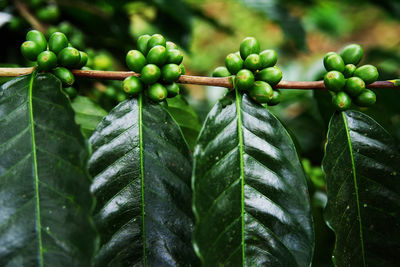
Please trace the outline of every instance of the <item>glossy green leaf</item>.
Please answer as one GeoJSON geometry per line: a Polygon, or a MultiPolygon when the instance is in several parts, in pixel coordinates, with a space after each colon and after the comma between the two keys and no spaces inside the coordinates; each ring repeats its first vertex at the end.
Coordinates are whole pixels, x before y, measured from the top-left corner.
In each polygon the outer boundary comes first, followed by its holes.
{"type": "Polygon", "coordinates": [[[209,114],[201,131],[195,151],[194,172],[192,183],[194,194],[194,211],[196,218],[194,241],[196,252],[201,259],[204,266],[309,266],[311,262],[314,242],[309,200],[305,177],[291,138],[278,120],[266,109],[253,101],[246,95],[242,96],[237,92],[232,92],[216,104],[209,114]]]}
{"type": "Polygon", "coordinates": [[[334,114],[330,122],[325,156],[323,162],[323,167],[327,177],[327,185],[328,201],[325,213],[325,217],[329,226],[335,231],[336,241],[333,259],[337,266],[398,266],[400,249],[400,219],[400,155],[392,138],[377,122],[362,113],[355,111],[347,111],[334,114]]]}
{"type": "Polygon", "coordinates": [[[76,96],[72,102],[72,107],[75,113],[75,120],[77,124],[81,126],[81,130],[83,134],[86,138],[89,138],[99,123],[107,113],[105,110],[91,100],[90,98],[82,96],[76,96]]]}
{"type": "Polygon", "coordinates": [[[195,146],[196,140],[200,131],[201,127],[200,121],[198,116],[194,110],[188,103],[182,95],[175,96],[177,97],[167,99],[168,107],[169,112],[173,118],[177,123],[181,129],[184,136],[190,148],[193,150],[194,146],[195,146]]]}
{"type": "Polygon", "coordinates": [[[33,74],[15,79],[3,85],[0,90],[0,232],[0,266],[89,266],[95,244],[95,233],[89,217],[93,199],[89,191],[90,181],[86,171],[87,146],[74,119],[74,113],[67,99],[61,91],[61,82],[51,74],[33,74]]]}
{"type": "Polygon", "coordinates": [[[89,169],[94,178],[91,190],[97,198],[97,206],[95,210],[95,222],[101,235],[101,248],[95,259],[96,266],[187,266],[196,260],[191,243],[191,233],[193,226],[193,217],[191,209],[191,195],[190,180],[192,167],[191,156],[180,130],[167,111],[161,105],[149,103],[140,96],[138,100],[134,98],[121,103],[112,110],[99,125],[90,140],[93,149],[93,153],[89,163],[89,169]]]}

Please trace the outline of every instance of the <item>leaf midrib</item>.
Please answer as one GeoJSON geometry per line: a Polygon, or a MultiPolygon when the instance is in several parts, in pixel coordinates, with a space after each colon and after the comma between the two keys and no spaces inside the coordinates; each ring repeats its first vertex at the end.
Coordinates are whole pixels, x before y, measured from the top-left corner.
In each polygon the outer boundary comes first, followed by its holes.
{"type": "Polygon", "coordinates": [[[345,112],[341,112],[342,117],[345,127],[346,131],[346,135],[348,142],[349,147],[349,151],[351,159],[352,168],[355,193],[357,205],[357,210],[359,225],[360,236],[361,242],[361,250],[363,262],[363,266],[366,266],[365,254],[363,237],[363,233],[361,217],[360,204],[358,188],[356,171],[355,166],[353,151],[351,138],[350,135],[350,131],[346,117],[345,112]]]}
{"type": "Polygon", "coordinates": [[[29,106],[29,113],[30,121],[31,135],[32,155],[34,168],[35,182],[36,207],[36,222],[38,239],[39,247],[39,265],[42,267],[43,265],[43,249],[42,245],[41,224],[40,212],[39,191],[39,181],[37,164],[36,145],[34,123],[35,125],[33,114],[33,86],[34,78],[36,75],[36,70],[34,70],[31,75],[29,86],[29,94],[28,98],[29,106]]]}
{"type": "Polygon", "coordinates": [[[142,93],[140,93],[138,98],[139,108],[139,140],[140,162],[141,184],[141,190],[142,212],[142,231],[143,253],[143,266],[145,267],[146,265],[146,242],[145,223],[145,212],[144,191],[144,175],[143,154],[143,138],[142,134],[143,130],[143,120],[142,116],[143,110],[143,104],[142,93]]]}
{"type": "Polygon", "coordinates": [[[241,113],[241,98],[237,88],[235,88],[236,102],[237,117],[238,123],[238,131],[239,145],[240,153],[239,157],[240,161],[240,166],[241,188],[241,225],[242,225],[241,229],[241,233],[242,241],[241,239],[242,255],[242,266],[245,266],[245,230],[244,232],[245,227],[244,212],[245,212],[244,193],[244,161],[243,156],[244,152],[243,143],[242,120],[241,113]]]}

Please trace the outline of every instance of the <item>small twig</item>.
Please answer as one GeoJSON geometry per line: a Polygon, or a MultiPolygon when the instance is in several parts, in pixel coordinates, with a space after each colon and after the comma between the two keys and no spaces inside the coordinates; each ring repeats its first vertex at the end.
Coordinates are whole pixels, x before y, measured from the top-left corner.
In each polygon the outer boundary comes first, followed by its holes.
{"type": "Polygon", "coordinates": [[[24,17],[29,23],[33,28],[43,33],[45,33],[47,27],[40,22],[36,17],[32,15],[28,9],[25,4],[18,0],[14,0],[15,5],[22,17],[24,17]]]}
{"type": "MultiPolygon", "coordinates": [[[[127,77],[132,76],[140,77],[140,74],[129,71],[109,71],[87,70],[71,70],[76,77],[97,79],[116,80],[123,80],[127,77]]],[[[232,77],[217,78],[213,77],[191,76],[187,75],[183,75],[178,79],[177,83],[188,84],[203,85],[223,87],[232,89],[233,87],[232,77]]],[[[285,89],[323,90],[326,90],[323,81],[282,81],[274,87],[276,88],[285,89]]],[[[32,73],[33,67],[29,68],[0,68],[0,77],[14,77],[32,73]]],[[[400,89],[400,84],[395,82],[396,80],[391,81],[378,81],[368,85],[367,88],[391,88],[400,89]]]]}

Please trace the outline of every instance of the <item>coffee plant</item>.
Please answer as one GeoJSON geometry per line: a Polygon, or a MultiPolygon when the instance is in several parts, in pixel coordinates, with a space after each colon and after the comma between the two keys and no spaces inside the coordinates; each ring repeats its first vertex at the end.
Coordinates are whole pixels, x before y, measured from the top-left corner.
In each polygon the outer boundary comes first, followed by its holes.
{"type": "MultiPolygon", "coordinates": [[[[392,87],[398,97],[399,79],[387,77],[378,81],[380,75],[359,44],[348,44],[339,52],[328,52],[321,61],[326,70],[319,81],[308,82],[283,80],[289,73],[277,66],[278,54],[275,50],[262,47],[255,37],[246,37],[225,59],[225,66],[216,67],[211,77],[187,75],[183,60],[186,55],[184,42],[173,34],[167,36],[157,33],[140,35],[131,47],[121,44],[125,50],[119,56],[130,71],[115,71],[113,57],[100,47],[87,47],[82,30],[67,22],[59,22],[59,2],[33,1],[27,3],[16,1],[20,8],[29,8],[41,23],[56,23],[43,29],[27,31],[24,42],[18,46],[29,67],[0,67],[0,77],[7,77],[0,90],[0,266],[312,266],[319,231],[314,208],[317,192],[326,192],[326,199],[315,205],[324,208],[324,223],[334,232],[334,247],[330,254],[333,266],[398,266],[400,251],[400,148],[397,138],[370,116],[379,111],[380,92],[392,87]],[[321,168],[299,154],[298,135],[288,123],[274,113],[292,94],[294,101],[299,101],[298,92],[290,89],[312,89],[328,123],[321,168]],[[224,87],[228,90],[213,106],[202,122],[193,106],[185,99],[186,91],[184,84],[192,84],[224,87]],[[371,64],[358,66],[362,59],[371,64]]],[[[282,13],[275,21],[286,20],[282,13]]]]}

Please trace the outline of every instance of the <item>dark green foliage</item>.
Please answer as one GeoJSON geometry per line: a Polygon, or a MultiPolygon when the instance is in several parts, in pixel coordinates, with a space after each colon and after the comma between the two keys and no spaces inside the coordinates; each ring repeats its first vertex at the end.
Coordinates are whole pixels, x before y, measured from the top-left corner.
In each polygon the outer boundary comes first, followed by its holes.
{"type": "Polygon", "coordinates": [[[95,211],[95,222],[101,235],[100,249],[95,259],[95,266],[130,266],[135,265],[158,266],[187,266],[196,262],[191,243],[191,231],[193,226],[191,206],[191,156],[179,129],[168,113],[161,105],[149,103],[145,98],[140,97],[124,101],[114,108],[110,113],[99,125],[90,140],[93,149],[93,153],[89,163],[89,169],[94,179],[91,189],[97,198],[97,205],[95,211]]]}
{"type": "Polygon", "coordinates": [[[74,121],[74,114],[66,97],[61,91],[61,83],[51,74],[38,75],[34,74],[17,78],[3,85],[0,90],[0,178],[0,199],[1,203],[0,228],[0,266],[89,266],[95,247],[95,233],[89,217],[93,202],[89,190],[90,180],[86,170],[86,164],[88,153],[86,143],[74,121]]]}
{"type": "Polygon", "coordinates": [[[313,248],[313,232],[305,178],[293,144],[289,136],[278,120],[263,107],[237,91],[227,96],[231,101],[218,102],[211,111],[206,120],[195,149],[195,161],[193,182],[194,194],[194,209],[196,217],[196,225],[194,235],[195,248],[204,266],[309,266],[311,261],[313,248]]]}
{"type": "Polygon", "coordinates": [[[400,200],[400,155],[395,142],[389,134],[377,123],[369,117],[359,112],[353,111],[335,113],[330,122],[325,155],[323,162],[323,168],[327,176],[327,184],[328,202],[325,213],[325,217],[330,227],[335,231],[336,239],[335,249],[333,253],[336,266],[398,266],[400,235],[399,229],[400,200]]]}

